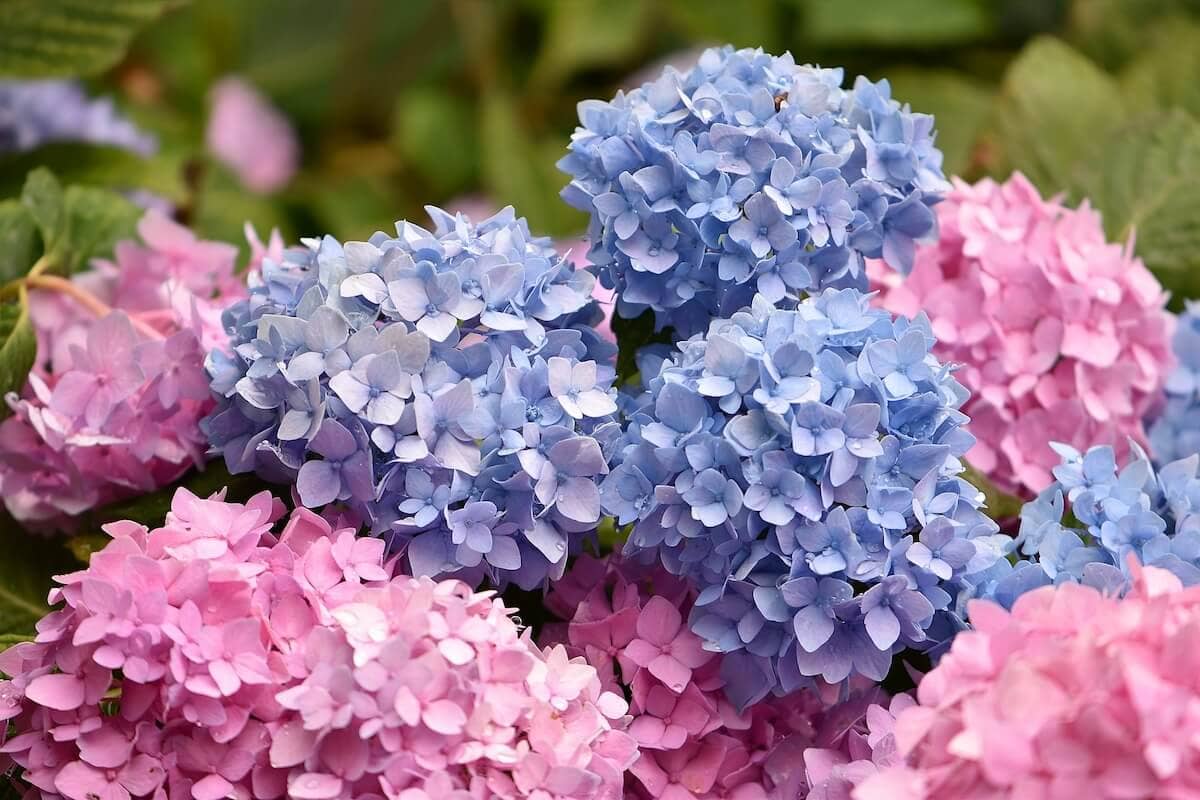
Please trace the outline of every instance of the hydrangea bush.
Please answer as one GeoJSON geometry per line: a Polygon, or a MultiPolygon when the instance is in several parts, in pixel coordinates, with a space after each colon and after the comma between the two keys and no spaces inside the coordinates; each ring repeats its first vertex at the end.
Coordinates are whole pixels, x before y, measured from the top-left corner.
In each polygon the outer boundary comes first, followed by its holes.
{"type": "MultiPolygon", "coordinates": [[[[605,689],[631,697],[629,734],[636,740],[641,754],[631,768],[626,798],[675,798],[687,791],[696,800],[812,797],[828,797],[846,782],[843,773],[857,774],[875,752],[881,767],[891,763],[884,754],[894,751],[884,693],[867,684],[840,700],[838,690],[826,684],[821,692],[804,690],[783,698],[748,695],[760,685],[732,675],[728,686],[720,666],[724,656],[703,649],[703,643],[684,623],[696,595],[686,584],[657,565],[641,565],[612,555],[600,560],[582,556],[547,596],[547,607],[569,622],[548,627],[546,639],[565,643],[569,653],[579,654],[598,670],[605,689]],[[727,693],[739,702],[732,706],[727,693]]],[[[903,695],[891,704],[896,712],[909,700],[903,695]]]]}
{"type": "MultiPolygon", "coordinates": [[[[251,263],[239,272],[237,253],[151,211],[113,257],[75,270],[129,221],[95,187],[63,187],[43,169],[31,174],[19,199],[0,202],[0,384],[0,496],[22,529],[79,529],[73,539],[15,541],[0,594],[0,637],[8,646],[41,614],[35,632],[0,654],[0,774],[27,800],[1041,800],[1200,797],[1197,639],[1200,635],[1200,307],[1169,316],[1166,293],[1127,244],[1109,244],[1093,209],[1043,199],[1025,178],[946,183],[931,119],[892,99],[889,84],[727,46],[606,102],[585,101],[562,168],[571,177],[562,197],[590,217],[586,245],[535,237],[513,209],[470,215],[429,208],[431,227],[405,221],[362,242],[313,237],[290,249],[247,228],[251,263]],[[57,574],[45,608],[27,592],[26,567],[57,574]],[[286,502],[260,491],[265,482],[287,486],[286,502]]],[[[97,142],[146,154],[154,142],[71,82],[0,82],[0,156],[62,141],[97,142]]],[[[208,150],[252,192],[277,192],[297,169],[299,142],[288,121],[246,82],[227,77],[212,91],[208,150]]],[[[205,229],[222,225],[230,175],[191,168],[177,186],[155,160],[145,173],[205,229]]],[[[420,124],[397,136],[406,174],[437,144],[420,124]]],[[[160,89],[131,59],[118,72],[140,98],[160,89]]],[[[120,179],[83,156],[77,181],[120,179]]]]}
{"type": "Polygon", "coordinates": [[[986,593],[1007,608],[1024,592],[1043,585],[1080,582],[1117,595],[1128,589],[1132,564],[1146,564],[1170,571],[1186,585],[1200,584],[1200,453],[1155,468],[1141,449],[1133,445],[1131,459],[1120,469],[1112,447],[1097,446],[1082,454],[1067,445],[1053,444],[1064,460],[1054,471],[1056,482],[1023,507],[1017,542],[1021,558],[1011,572],[1001,569],[986,593]]]}
{"type": "Polygon", "coordinates": [[[1177,577],[1156,568],[1134,569],[1133,592],[1122,600],[1093,588],[1074,584],[1036,590],[1018,601],[1010,613],[983,601],[972,607],[973,630],[962,634],[936,668],[922,679],[917,691],[919,704],[900,712],[894,725],[900,763],[865,777],[853,794],[854,800],[966,800],[1027,797],[1162,798],[1191,796],[1200,784],[1200,753],[1191,731],[1200,726],[1200,698],[1196,684],[1196,638],[1200,625],[1200,588],[1183,589],[1177,577]]]}
{"type": "Polygon", "coordinates": [[[929,354],[933,341],[926,319],[895,320],[854,289],[829,289],[789,310],[776,309],[763,297],[729,319],[719,319],[660,360],[649,354],[640,362],[646,390],[630,403],[627,439],[600,490],[604,507],[621,525],[633,524],[625,550],[629,558],[657,558],[672,573],[687,578],[700,591],[689,621],[708,649],[723,653],[726,679],[760,684],[741,693],[759,697],[768,690],[793,691],[814,675],[836,683],[855,673],[879,681],[890,671],[893,653],[904,648],[930,649],[961,627],[961,601],[1010,543],[981,511],[982,494],[958,476],[961,455],[973,444],[959,408],[967,395],[948,369],[929,354]]]}
{"type": "Polygon", "coordinates": [[[791,55],[773,56],[759,50],[726,48],[705,50],[694,67],[682,74],[669,65],[658,79],[608,102],[590,100],[579,104],[580,124],[559,167],[571,177],[563,199],[590,215],[591,256],[605,285],[616,290],[618,315],[629,318],[652,309],[657,328],[672,327],[681,338],[705,330],[711,317],[731,315],[759,292],[772,302],[833,286],[866,287],[864,259],[883,257],[903,273],[912,265],[914,242],[936,233],[932,207],[946,187],[930,115],[914,113],[891,97],[889,83],[857,78],[852,89],[843,89],[843,70],[797,65],[791,55]]]}
{"type": "Polygon", "coordinates": [[[1129,438],[1145,445],[1144,417],[1154,408],[1172,364],[1165,291],[1141,261],[1132,255],[1130,245],[1108,243],[1098,214],[1085,203],[1073,210],[1054,198],[1044,201],[1029,181],[1018,173],[1002,184],[986,179],[972,186],[959,180],[938,209],[940,240],[918,250],[912,273],[901,281],[890,270],[880,269],[880,304],[895,314],[927,314],[939,342],[934,350],[941,359],[963,365],[958,375],[973,395],[964,407],[978,441],[967,458],[1001,488],[1029,496],[1051,484],[1051,471],[1058,459],[1048,442],[1060,441],[1082,450],[1094,445],[1113,445],[1123,458],[1129,438]]]}
{"type": "Polygon", "coordinates": [[[252,471],[296,485],[300,502],[310,507],[343,502],[390,542],[414,575],[455,575],[475,585],[482,579],[532,588],[561,575],[569,557],[600,522],[599,480],[608,470],[604,444],[618,437],[611,346],[591,327],[601,314],[591,297],[594,277],[559,258],[546,239],[534,238],[510,208],[478,224],[431,208],[435,230],[398,222],[396,238],[379,233],[366,242],[308,241],[307,247],[265,264],[247,299],[225,313],[234,353],[213,352],[208,368],[221,406],[206,423],[211,442],[220,449],[231,472],[252,471]]]}
{"type": "MultiPolygon", "coordinates": [[[[113,262],[100,261],[89,270],[31,292],[31,318],[38,340],[37,359],[23,391],[4,398],[14,414],[0,423],[0,492],[9,513],[26,524],[69,528],[71,517],[101,504],[145,493],[172,482],[189,469],[204,463],[208,443],[198,423],[214,407],[203,366],[207,350],[220,351],[229,345],[220,321],[223,309],[246,293],[235,271],[237,248],[227,244],[202,241],[157,211],[149,211],[138,226],[141,242],[118,242],[113,262]]],[[[256,259],[266,252],[258,245],[256,259]]]]}
{"type": "Polygon", "coordinates": [[[300,508],[277,535],[272,531],[284,508],[264,491],[244,505],[178,492],[163,526],[152,530],[127,521],[106,527],[112,540],[85,569],[62,577],[50,600],[62,606],[39,623],[36,640],[11,647],[1,655],[0,716],[9,725],[4,750],[42,796],[82,800],[101,798],[288,798],[319,800],[352,797],[392,797],[407,800],[470,800],[477,797],[619,800],[622,774],[637,753],[632,738],[619,730],[626,701],[602,690],[595,670],[558,647],[543,651],[531,643],[499,600],[457,582],[389,576],[383,565],[384,541],[359,538],[300,508]]]}

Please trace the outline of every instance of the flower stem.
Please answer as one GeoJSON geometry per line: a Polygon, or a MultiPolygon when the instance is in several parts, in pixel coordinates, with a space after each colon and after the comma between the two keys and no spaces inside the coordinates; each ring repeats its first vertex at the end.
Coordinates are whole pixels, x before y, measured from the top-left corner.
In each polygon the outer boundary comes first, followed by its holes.
{"type": "MultiPolygon", "coordinates": [[[[102,317],[114,312],[112,308],[85,289],[67,279],[52,275],[36,274],[32,271],[23,281],[27,287],[55,292],[68,296],[81,306],[90,311],[98,317],[102,317]]],[[[164,339],[163,334],[136,316],[128,315],[131,322],[138,331],[148,338],[156,340],[164,339]]]]}

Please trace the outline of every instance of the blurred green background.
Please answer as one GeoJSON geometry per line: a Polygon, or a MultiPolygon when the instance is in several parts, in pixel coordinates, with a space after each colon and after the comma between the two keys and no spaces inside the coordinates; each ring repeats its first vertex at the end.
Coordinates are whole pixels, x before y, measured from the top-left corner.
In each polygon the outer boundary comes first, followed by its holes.
{"type": "MultiPolygon", "coordinates": [[[[1200,0],[494,0],[196,0],[167,3],[161,15],[147,21],[117,65],[92,79],[92,90],[114,95],[124,111],[161,139],[161,154],[134,169],[138,181],[177,202],[184,217],[206,235],[237,241],[246,218],[262,229],[278,225],[288,238],[325,232],[360,239],[402,217],[423,219],[422,206],[473,194],[517,207],[539,232],[563,235],[580,232],[585,220],[556,197],[565,179],[554,168],[575,123],[575,103],[632,85],[666,59],[684,63],[699,47],[726,42],[794,53],[797,60],[846,67],[848,83],[856,73],[890,78],[896,97],[936,116],[947,172],[973,178],[1023,169],[1044,192],[1093,197],[1114,237],[1138,228],[1139,252],[1176,293],[1200,294],[1194,274],[1200,237],[1200,0]],[[295,124],[303,144],[303,168],[287,188],[269,197],[250,195],[202,152],[208,90],[225,74],[241,74],[268,95],[295,124]]],[[[69,182],[129,182],[130,166],[49,151],[0,161],[0,183],[18,186],[30,164],[48,163],[69,182]]],[[[111,0],[115,3],[161,5],[153,0],[111,0]]]]}

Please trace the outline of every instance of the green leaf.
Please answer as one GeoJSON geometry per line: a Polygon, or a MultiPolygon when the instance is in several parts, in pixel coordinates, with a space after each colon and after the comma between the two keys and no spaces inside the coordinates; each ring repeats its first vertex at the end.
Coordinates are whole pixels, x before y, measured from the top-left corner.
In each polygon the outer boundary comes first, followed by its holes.
{"type": "Polygon", "coordinates": [[[1004,78],[993,119],[994,128],[983,149],[990,155],[985,165],[992,174],[1002,178],[1014,170],[1022,170],[1046,195],[1071,188],[1076,163],[1097,159],[1097,146],[1106,134],[1126,119],[1125,103],[1116,81],[1083,56],[1058,40],[1042,36],[1032,41],[1010,65],[1004,78]]]}
{"type": "MultiPolygon", "coordinates": [[[[0,398],[9,392],[20,391],[36,359],[36,337],[29,316],[26,290],[22,284],[10,297],[0,300],[0,398]]],[[[6,403],[0,405],[0,417],[7,416],[9,410],[6,403]]],[[[0,562],[8,560],[7,554],[0,562]]]]}
{"type": "Polygon", "coordinates": [[[121,58],[134,34],[160,14],[171,0],[3,0],[0,6],[0,75],[25,77],[91,75],[109,68],[121,58]]]}
{"type": "Polygon", "coordinates": [[[30,633],[5,633],[0,635],[0,652],[16,644],[32,640],[34,636],[30,633]]]}
{"type": "Polygon", "coordinates": [[[557,0],[548,4],[546,28],[530,80],[536,92],[562,83],[571,75],[583,69],[621,65],[638,51],[653,5],[639,0],[557,0]]]}
{"type": "Polygon", "coordinates": [[[957,43],[984,38],[993,33],[996,23],[991,4],[983,0],[857,0],[853,3],[836,0],[800,0],[803,12],[800,34],[816,44],[827,46],[883,45],[904,46],[957,43]]]}
{"type": "Polygon", "coordinates": [[[972,161],[972,147],[988,116],[994,94],[991,88],[961,74],[947,70],[932,70],[905,68],[881,71],[891,83],[893,97],[910,105],[917,112],[932,114],[935,118],[937,135],[936,142],[944,155],[943,169],[946,175],[965,175],[972,161]]]}
{"type": "MultiPolygon", "coordinates": [[[[1090,57],[1106,68],[1113,69],[1120,67],[1131,58],[1147,50],[1151,33],[1159,22],[1167,18],[1196,14],[1200,7],[1195,0],[1072,0],[1066,34],[1070,41],[1090,57]]],[[[1046,5],[1054,4],[1041,0],[1046,5]]]]}
{"type": "Polygon", "coordinates": [[[0,282],[10,281],[24,275],[36,260],[41,251],[41,242],[37,227],[28,209],[18,199],[0,201],[0,282]]]}
{"type": "Polygon", "coordinates": [[[567,206],[556,196],[567,179],[553,165],[565,153],[562,143],[557,137],[544,143],[533,139],[523,125],[514,100],[502,91],[494,90],[483,99],[481,130],[484,180],[490,195],[512,204],[529,219],[532,229],[540,234],[567,235],[583,229],[586,223],[583,215],[567,206]]]}
{"type": "Polygon", "coordinates": [[[1180,19],[1158,27],[1149,47],[1145,48],[1140,57],[1126,68],[1120,75],[1120,82],[1129,106],[1136,111],[1143,113],[1158,109],[1180,108],[1200,119],[1200,83],[1195,79],[1200,73],[1200,25],[1190,20],[1180,19]]]}
{"type": "Polygon", "coordinates": [[[612,320],[612,328],[618,343],[618,352],[616,369],[618,384],[624,384],[634,379],[638,373],[636,358],[638,350],[651,343],[672,343],[671,328],[656,332],[654,328],[654,314],[652,310],[647,310],[637,317],[632,319],[622,317],[614,313],[612,320]]]}
{"type": "Polygon", "coordinates": [[[62,186],[52,172],[44,167],[39,167],[28,173],[21,195],[21,201],[28,210],[40,232],[47,251],[51,250],[57,243],[62,234],[64,214],[64,202],[62,186]]]}
{"type": "Polygon", "coordinates": [[[173,202],[181,202],[186,199],[186,189],[183,182],[183,165],[180,157],[165,155],[146,157],[120,148],[76,143],[52,143],[28,152],[0,158],[0,196],[17,193],[25,175],[38,166],[48,167],[65,185],[82,184],[119,190],[144,189],[173,202]]]}
{"type": "Polygon", "coordinates": [[[437,193],[448,196],[468,183],[478,169],[478,145],[475,114],[470,104],[441,88],[429,87],[414,87],[398,97],[394,118],[393,140],[408,166],[426,178],[437,193]]]}
{"type": "Polygon", "coordinates": [[[68,275],[86,266],[92,258],[110,255],[117,240],[132,238],[143,211],[121,196],[109,190],[80,186],[70,186],[65,193],[66,227],[61,245],[58,249],[56,269],[68,275]]]}
{"type": "Polygon", "coordinates": [[[1200,123],[1180,110],[1142,117],[1115,131],[1101,143],[1100,159],[1080,165],[1075,181],[1076,193],[1087,196],[1102,213],[1111,240],[1124,241],[1134,234],[1137,253],[1173,293],[1177,305],[1185,298],[1200,296],[1200,186],[1200,123]]]}
{"type": "Polygon", "coordinates": [[[27,634],[33,630],[37,621],[49,611],[47,595],[52,585],[54,575],[67,573],[78,569],[78,564],[64,546],[62,540],[29,535],[8,518],[0,520],[0,543],[4,556],[0,561],[0,634],[27,634]]]}
{"type": "Polygon", "coordinates": [[[786,29],[779,24],[780,5],[768,0],[740,0],[734,3],[727,0],[671,0],[668,8],[673,19],[684,31],[690,40],[702,42],[726,42],[738,47],[762,47],[773,52],[781,48],[781,40],[786,29]]]}

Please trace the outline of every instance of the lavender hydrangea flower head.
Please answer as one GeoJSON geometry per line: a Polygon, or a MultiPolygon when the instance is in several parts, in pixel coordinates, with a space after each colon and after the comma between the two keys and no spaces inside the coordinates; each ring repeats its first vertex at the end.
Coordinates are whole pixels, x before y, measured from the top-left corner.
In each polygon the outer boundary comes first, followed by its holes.
{"type": "Polygon", "coordinates": [[[905,648],[933,649],[962,627],[961,600],[973,595],[1011,543],[981,511],[982,494],[960,477],[960,457],[974,441],[963,427],[965,390],[929,352],[934,340],[926,319],[894,319],[855,289],[828,289],[799,303],[794,310],[777,309],[765,297],[685,341],[666,359],[642,358],[645,391],[631,403],[626,439],[601,487],[602,506],[622,524],[632,523],[626,556],[659,560],[671,572],[691,580],[700,593],[689,623],[710,649],[728,654],[731,685],[748,696],[771,689],[790,691],[814,675],[836,683],[856,673],[880,681],[890,669],[893,654],[905,648]]]}
{"type": "Polygon", "coordinates": [[[114,146],[144,155],[152,154],[158,145],[154,139],[118,114],[110,98],[90,99],[78,82],[67,80],[0,81],[0,153],[28,151],[48,142],[85,142],[114,146]]]}
{"type": "Polygon", "coordinates": [[[866,287],[864,258],[882,258],[904,273],[912,266],[914,242],[935,234],[935,218],[930,208],[948,187],[941,171],[941,153],[934,146],[933,119],[891,99],[889,83],[857,78],[852,89],[842,89],[843,70],[797,65],[790,54],[775,57],[758,50],[708,49],[686,74],[668,66],[658,79],[608,102],[586,101],[579,105],[580,124],[559,167],[572,178],[562,195],[572,205],[590,214],[591,261],[601,267],[601,281],[616,290],[618,314],[632,318],[651,308],[658,328],[672,327],[681,338],[705,329],[709,319],[743,307],[757,291],[773,302],[829,287],[866,287]]]}
{"type": "Polygon", "coordinates": [[[1200,452],[1200,303],[1189,302],[1185,312],[1177,317],[1172,342],[1172,349],[1177,361],[1176,367],[1168,376],[1165,386],[1166,400],[1149,427],[1149,442],[1155,463],[1162,464],[1200,452]]]}
{"type": "Polygon", "coordinates": [[[221,404],[206,422],[206,432],[232,472],[256,471],[269,478],[296,484],[300,501],[310,508],[341,501],[405,554],[413,574],[534,587],[562,574],[567,558],[596,527],[600,518],[599,482],[608,471],[608,453],[618,439],[612,346],[593,329],[601,314],[591,295],[595,277],[558,257],[546,239],[535,238],[510,207],[481,223],[430,208],[435,230],[398,222],[396,238],[378,232],[369,241],[340,243],[329,236],[263,264],[261,274],[252,278],[250,296],[225,313],[234,353],[211,352],[206,366],[221,404]]]}
{"type": "Polygon", "coordinates": [[[1124,593],[1132,583],[1130,556],[1141,564],[1165,569],[1175,574],[1186,585],[1200,584],[1200,453],[1155,468],[1146,453],[1131,442],[1132,458],[1120,469],[1111,446],[1096,446],[1083,453],[1063,444],[1051,444],[1064,460],[1054,471],[1056,482],[1022,508],[1018,543],[1021,559],[1010,571],[1004,564],[986,587],[987,595],[1009,608],[1021,594],[1039,586],[1074,582],[1116,593],[1124,593]]]}

